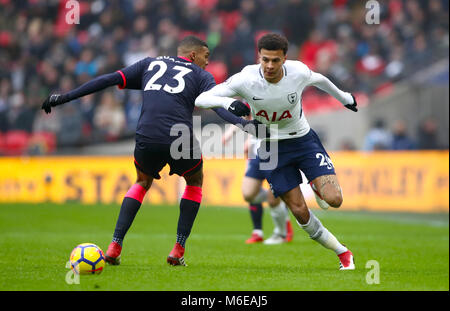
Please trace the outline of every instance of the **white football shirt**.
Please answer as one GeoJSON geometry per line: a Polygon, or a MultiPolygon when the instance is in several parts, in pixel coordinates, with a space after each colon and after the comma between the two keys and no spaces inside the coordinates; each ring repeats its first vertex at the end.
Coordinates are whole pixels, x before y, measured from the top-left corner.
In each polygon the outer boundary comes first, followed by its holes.
{"type": "Polygon", "coordinates": [[[239,96],[246,100],[251,108],[251,113],[253,118],[265,124],[270,126],[270,140],[277,140],[294,138],[306,135],[309,131],[310,127],[303,112],[301,99],[303,90],[310,85],[314,85],[318,87],[332,95],[344,104],[352,104],[353,100],[350,93],[343,92],[339,89],[325,77],[320,74],[312,72],[306,65],[299,61],[287,60],[283,65],[283,77],[278,83],[270,83],[265,79],[260,64],[245,66],[242,71],[232,76],[226,81],[201,94],[196,100],[196,106],[206,108],[221,106],[227,109],[235,99],[231,97],[239,96]]]}

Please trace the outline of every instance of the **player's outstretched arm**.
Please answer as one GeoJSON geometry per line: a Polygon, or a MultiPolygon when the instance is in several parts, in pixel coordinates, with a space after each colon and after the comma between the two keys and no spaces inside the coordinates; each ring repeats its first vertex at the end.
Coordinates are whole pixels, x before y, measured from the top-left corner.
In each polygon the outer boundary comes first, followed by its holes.
{"type": "MultiPolygon", "coordinates": [[[[246,116],[250,114],[250,108],[241,101],[233,98],[223,97],[210,94],[206,94],[210,91],[202,93],[198,96],[195,102],[195,106],[201,108],[223,108],[230,112],[234,115],[239,117],[246,116]]],[[[237,123],[229,122],[235,124],[237,123]]]]}
{"type": "Polygon", "coordinates": [[[86,95],[99,91],[111,86],[117,85],[121,85],[123,81],[121,74],[118,72],[114,72],[97,77],[85,83],[79,87],[65,94],[53,94],[48,97],[44,102],[41,107],[47,114],[51,112],[51,108],[57,106],[86,95]]]}
{"type": "Polygon", "coordinates": [[[311,71],[311,74],[309,84],[317,87],[331,95],[338,100],[347,108],[357,113],[357,103],[354,97],[351,93],[344,92],[337,87],[327,78],[321,74],[311,71]]]}
{"type": "Polygon", "coordinates": [[[250,108],[241,101],[237,100],[232,97],[239,96],[238,92],[236,92],[236,88],[239,88],[239,85],[241,78],[239,73],[229,78],[226,82],[225,82],[215,86],[207,91],[203,92],[196,98],[195,102],[195,106],[201,108],[216,108],[220,107],[225,109],[239,117],[246,116],[250,114],[250,108]]]}
{"type": "MultiPolygon", "coordinates": [[[[198,96],[195,101],[195,106],[201,108],[223,108],[230,112],[236,116],[240,117],[242,116],[246,116],[250,114],[250,109],[242,101],[229,97],[217,95],[213,92],[214,88],[208,91],[203,93],[198,96]]],[[[219,86],[218,84],[215,88],[219,86]]]]}
{"type": "Polygon", "coordinates": [[[239,117],[234,114],[223,108],[212,108],[212,110],[216,112],[223,120],[234,125],[240,124],[240,125],[244,126],[247,124],[247,120],[243,119],[244,118],[239,117]]]}

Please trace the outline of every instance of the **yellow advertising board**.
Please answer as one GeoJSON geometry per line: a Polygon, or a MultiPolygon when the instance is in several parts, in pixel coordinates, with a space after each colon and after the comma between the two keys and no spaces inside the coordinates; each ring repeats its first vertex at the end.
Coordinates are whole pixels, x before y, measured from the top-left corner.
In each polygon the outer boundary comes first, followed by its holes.
{"type": "MultiPolygon", "coordinates": [[[[449,212],[449,151],[435,152],[380,152],[376,153],[342,152],[330,153],[345,197],[342,210],[381,210],[427,212],[449,212]]],[[[120,203],[128,189],[135,182],[135,170],[132,157],[118,156],[97,156],[93,157],[73,156],[63,157],[38,157],[0,158],[0,202],[68,202],[75,201],[85,203],[120,203]]],[[[241,183],[246,167],[246,159],[205,159],[204,167],[203,205],[246,206],[241,194],[241,183]]],[[[184,181],[176,175],[169,176],[167,167],[161,172],[162,179],[154,181],[152,188],[146,196],[144,203],[161,203],[176,204],[184,189],[184,181]]],[[[316,206],[312,196],[306,196],[309,206],[316,206]]]]}
{"type": "Polygon", "coordinates": [[[349,153],[341,152],[332,155],[337,175],[343,191],[344,199],[343,207],[350,209],[389,210],[425,212],[449,212],[449,151],[441,152],[435,151],[423,152],[389,152],[367,153],[349,153]]]}

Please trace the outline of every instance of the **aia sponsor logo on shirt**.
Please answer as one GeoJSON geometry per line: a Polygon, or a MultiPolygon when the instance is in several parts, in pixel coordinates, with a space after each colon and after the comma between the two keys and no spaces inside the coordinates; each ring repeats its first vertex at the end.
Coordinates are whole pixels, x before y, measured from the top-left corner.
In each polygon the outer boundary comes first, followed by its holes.
{"type": "Polygon", "coordinates": [[[281,113],[276,111],[269,115],[267,111],[263,110],[261,110],[257,112],[256,115],[257,116],[264,118],[269,122],[276,122],[280,121],[284,119],[288,119],[292,118],[292,116],[289,110],[286,110],[281,113]]]}

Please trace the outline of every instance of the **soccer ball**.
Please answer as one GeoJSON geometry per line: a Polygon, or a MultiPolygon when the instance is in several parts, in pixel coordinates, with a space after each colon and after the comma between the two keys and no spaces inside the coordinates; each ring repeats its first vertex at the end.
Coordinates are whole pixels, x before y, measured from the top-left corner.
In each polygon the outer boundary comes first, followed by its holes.
{"type": "Polygon", "coordinates": [[[70,265],[75,274],[99,274],[102,272],[105,265],[105,257],[103,251],[96,245],[92,243],[82,243],[74,248],[70,255],[70,265]]]}

